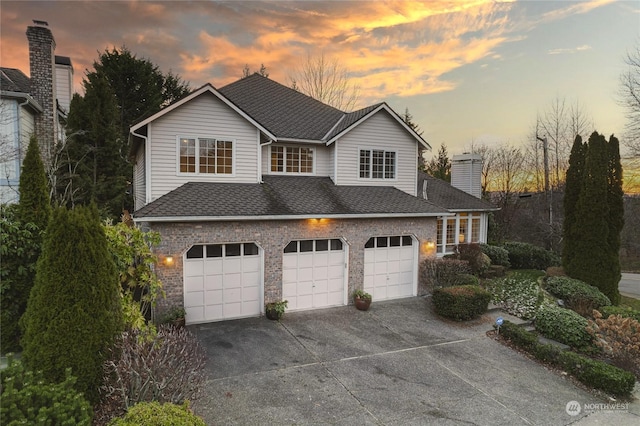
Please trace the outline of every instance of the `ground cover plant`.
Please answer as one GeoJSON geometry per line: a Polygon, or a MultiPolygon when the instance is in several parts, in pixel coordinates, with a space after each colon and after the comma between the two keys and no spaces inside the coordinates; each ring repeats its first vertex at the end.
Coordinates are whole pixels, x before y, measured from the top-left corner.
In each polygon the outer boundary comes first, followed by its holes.
{"type": "Polygon", "coordinates": [[[115,419],[109,423],[109,426],[137,426],[141,425],[150,426],[205,426],[205,422],[199,417],[192,413],[187,402],[182,405],[178,405],[170,403],[161,404],[157,402],[150,402],[146,403],[140,403],[131,408],[122,418],[115,419]]]}
{"type": "Polygon", "coordinates": [[[538,280],[544,275],[539,271],[524,271],[513,271],[506,277],[495,279],[487,284],[487,288],[491,295],[491,302],[505,310],[507,312],[520,318],[528,320],[534,318],[538,309],[544,301],[544,294],[540,288],[538,280]]]}
{"type": "Polygon", "coordinates": [[[586,317],[591,315],[594,309],[598,309],[602,307],[611,305],[610,300],[597,288],[579,280],[567,277],[558,276],[556,277],[548,277],[545,281],[545,289],[553,295],[564,301],[567,307],[586,317]]]}
{"type": "Polygon", "coordinates": [[[536,330],[546,337],[568,345],[576,349],[585,351],[594,348],[593,343],[593,339],[587,330],[588,325],[588,321],[576,312],[572,310],[553,305],[542,305],[537,313],[535,324],[536,330]]]}

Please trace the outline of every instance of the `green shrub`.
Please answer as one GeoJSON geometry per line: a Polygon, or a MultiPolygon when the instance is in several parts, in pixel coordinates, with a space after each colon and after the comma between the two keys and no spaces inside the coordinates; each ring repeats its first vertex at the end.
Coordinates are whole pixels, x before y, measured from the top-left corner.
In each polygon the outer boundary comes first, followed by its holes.
{"type": "Polygon", "coordinates": [[[148,426],[206,426],[205,422],[199,417],[192,413],[187,402],[182,405],[177,405],[170,403],[161,404],[157,402],[150,402],[146,403],[140,403],[132,407],[123,418],[115,419],[110,422],[108,426],[137,426],[141,425],[148,426]]]}
{"type": "Polygon", "coordinates": [[[457,277],[462,274],[470,274],[471,272],[468,262],[450,258],[448,259],[439,259],[429,258],[424,260],[421,266],[421,281],[426,288],[432,290],[438,287],[446,287],[456,285],[457,277]]]}
{"type": "Polygon", "coordinates": [[[469,274],[459,274],[455,279],[455,285],[478,285],[479,283],[479,279],[475,275],[469,274]]]}
{"type": "Polygon", "coordinates": [[[473,273],[479,275],[488,270],[491,265],[491,260],[487,255],[483,253],[479,245],[480,244],[462,244],[457,247],[459,259],[468,262],[473,273]]]}
{"type": "Polygon", "coordinates": [[[467,320],[475,318],[486,312],[491,296],[487,291],[478,286],[472,285],[466,285],[464,286],[456,286],[435,289],[433,293],[433,302],[436,313],[445,317],[457,320],[467,320]]]}
{"type": "Polygon", "coordinates": [[[561,261],[560,257],[556,254],[541,247],[526,243],[518,242],[508,242],[504,244],[504,249],[508,250],[509,260],[512,268],[517,269],[530,269],[545,270],[551,266],[556,266],[560,265],[561,261]]]}
{"type": "Polygon", "coordinates": [[[517,346],[524,349],[529,349],[534,347],[537,342],[537,337],[536,335],[525,330],[524,328],[509,321],[505,321],[501,327],[499,333],[509,340],[517,346]]]}
{"type": "Polygon", "coordinates": [[[0,407],[0,424],[7,425],[91,425],[92,417],[92,410],[88,401],[78,392],[74,388],[76,379],[70,375],[70,368],[66,371],[64,380],[56,384],[48,383],[43,377],[41,371],[26,371],[21,362],[9,355],[7,368],[0,370],[1,396],[2,403],[0,407]]]}
{"type": "Polygon", "coordinates": [[[122,330],[123,322],[117,273],[107,247],[107,243],[97,210],[94,206],[90,208],[78,207],[70,211],[63,208],[57,209],[47,228],[42,254],[37,264],[36,281],[30,295],[26,311],[23,317],[24,333],[22,343],[24,350],[22,354],[26,366],[31,369],[42,369],[44,378],[53,383],[64,380],[66,368],[71,368],[73,375],[77,377],[76,389],[82,392],[93,403],[97,402],[102,378],[102,366],[109,348],[122,330]]]}
{"type": "Polygon", "coordinates": [[[627,395],[631,393],[635,384],[635,376],[629,372],[623,370],[617,367],[568,351],[564,351],[559,354],[558,359],[558,364],[566,371],[583,383],[590,386],[615,395],[627,395]]]}
{"type": "Polygon", "coordinates": [[[633,390],[635,383],[634,375],[617,367],[568,351],[563,351],[553,345],[539,343],[535,334],[529,332],[506,320],[500,328],[500,333],[517,346],[527,351],[540,360],[560,367],[583,383],[594,388],[616,395],[629,395],[633,390]]]}
{"type": "Polygon", "coordinates": [[[480,244],[480,248],[484,254],[486,254],[490,258],[492,265],[498,265],[506,267],[510,267],[511,265],[509,261],[509,252],[505,248],[497,246],[486,244],[480,244]]]}
{"type": "Polygon", "coordinates": [[[513,271],[506,277],[493,280],[487,287],[492,295],[492,303],[500,307],[509,313],[523,319],[533,319],[544,300],[544,296],[539,287],[537,275],[528,271],[513,271]]]}
{"type": "Polygon", "coordinates": [[[594,309],[598,309],[603,306],[608,306],[611,304],[608,298],[596,288],[579,280],[567,277],[557,276],[555,277],[550,277],[546,279],[545,287],[548,292],[557,297],[564,300],[567,306],[584,316],[590,316],[594,309]]]}
{"type": "Polygon", "coordinates": [[[598,310],[602,315],[605,319],[611,315],[618,315],[626,318],[630,318],[640,322],[640,311],[638,310],[627,307],[611,306],[601,306],[598,310]]]}
{"type": "Polygon", "coordinates": [[[577,313],[569,309],[565,309],[554,305],[543,305],[538,311],[535,322],[536,328],[540,333],[546,337],[568,345],[579,350],[586,350],[593,347],[593,341],[591,335],[587,332],[588,321],[577,313]]]}

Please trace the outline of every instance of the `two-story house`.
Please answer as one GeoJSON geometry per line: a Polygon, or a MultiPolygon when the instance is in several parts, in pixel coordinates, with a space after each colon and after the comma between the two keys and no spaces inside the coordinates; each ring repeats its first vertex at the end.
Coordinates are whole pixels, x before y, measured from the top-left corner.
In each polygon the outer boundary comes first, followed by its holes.
{"type": "MultiPolygon", "coordinates": [[[[185,305],[188,324],[261,315],[265,302],[287,299],[290,311],[348,305],[351,293],[360,287],[372,294],[375,301],[413,296],[425,292],[418,286],[418,266],[421,260],[436,254],[438,219],[457,215],[419,191],[418,147],[431,148],[384,102],[348,114],[255,73],[219,89],[207,84],[131,128],[132,154],[135,158],[134,174],[135,222],[161,234],[162,242],[158,250],[162,262],[157,271],[167,293],[167,305],[185,305]]],[[[484,212],[493,209],[483,203],[484,212]]]]}

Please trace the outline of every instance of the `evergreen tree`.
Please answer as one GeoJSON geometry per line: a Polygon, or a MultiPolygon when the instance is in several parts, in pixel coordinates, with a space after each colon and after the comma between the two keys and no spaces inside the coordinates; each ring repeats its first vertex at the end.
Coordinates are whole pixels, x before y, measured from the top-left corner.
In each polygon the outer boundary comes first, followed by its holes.
{"type": "Polygon", "coordinates": [[[115,97],[106,79],[90,74],[84,82],[85,92],[84,98],[76,94],[72,100],[68,122],[68,129],[73,132],[67,143],[67,151],[69,158],[69,165],[63,169],[66,173],[57,180],[64,185],[70,185],[72,196],[69,204],[88,204],[94,201],[109,216],[118,218],[126,204],[128,182],[127,177],[130,168],[125,158],[129,154],[123,150],[117,126],[118,114],[115,97]]]}
{"type": "MultiPolygon", "coordinates": [[[[413,130],[420,136],[425,132],[420,129],[419,125],[413,121],[413,115],[410,113],[408,108],[405,108],[405,112],[402,116],[403,121],[413,130]]],[[[421,145],[419,145],[418,150],[418,169],[425,172],[426,166],[426,161],[424,157],[426,149],[421,145]]]]}
{"type": "Polygon", "coordinates": [[[446,145],[443,143],[440,148],[438,152],[438,156],[432,159],[427,165],[425,171],[428,174],[434,177],[438,178],[447,182],[451,182],[451,162],[448,156],[446,145]]]}
{"type": "Polygon", "coordinates": [[[68,124],[69,144],[64,156],[66,163],[57,172],[59,188],[65,188],[64,193],[73,195],[68,203],[72,205],[76,203],[86,204],[95,199],[100,209],[113,218],[119,218],[123,208],[129,210],[133,209],[133,199],[128,187],[133,180],[133,167],[130,159],[129,130],[132,124],[152,115],[165,106],[181,98],[189,92],[189,86],[171,72],[163,74],[156,65],[146,59],[139,59],[125,47],[103,52],[94,64],[94,71],[88,71],[83,82],[85,90],[84,98],[78,95],[71,101],[68,124]]]}
{"type": "Polygon", "coordinates": [[[580,238],[580,234],[574,231],[574,225],[576,221],[578,204],[583,178],[585,162],[586,144],[583,144],[581,136],[577,135],[574,141],[569,160],[569,164],[566,176],[565,192],[563,202],[564,213],[562,262],[565,269],[575,254],[576,250],[575,243],[580,238]]]}
{"type": "Polygon", "coordinates": [[[23,162],[19,185],[20,199],[18,206],[18,215],[21,222],[26,223],[33,223],[41,230],[46,229],[51,213],[51,207],[48,186],[48,182],[41,156],[38,142],[35,136],[32,136],[23,162]]]}
{"type": "Polygon", "coordinates": [[[19,351],[20,331],[18,323],[26,308],[28,299],[35,277],[35,266],[41,250],[43,232],[47,226],[51,213],[48,183],[37,140],[32,136],[23,162],[19,185],[20,201],[15,207],[3,208],[0,226],[2,270],[0,274],[0,311],[1,343],[3,352],[19,351]]]}
{"type": "Polygon", "coordinates": [[[615,303],[619,300],[618,285],[614,264],[618,254],[613,255],[609,245],[608,171],[609,158],[608,145],[604,136],[594,132],[589,138],[585,160],[585,165],[581,189],[577,205],[574,225],[571,232],[576,236],[575,251],[565,267],[568,275],[588,283],[598,288],[615,303]]]}
{"type": "Polygon", "coordinates": [[[616,292],[611,293],[616,295],[615,300],[611,299],[612,303],[619,304],[619,294],[617,291],[617,285],[621,278],[621,269],[619,255],[621,240],[621,234],[624,224],[624,195],[622,187],[623,172],[620,159],[619,142],[615,136],[611,135],[608,144],[608,183],[607,202],[609,210],[608,226],[609,224],[608,243],[613,261],[614,275],[614,279],[616,283],[616,292]]]}
{"type": "Polygon", "coordinates": [[[118,277],[113,261],[108,250],[105,234],[95,204],[88,207],[78,207],[73,210],[62,208],[55,210],[46,232],[42,254],[37,265],[36,279],[22,323],[24,329],[23,346],[23,358],[28,368],[42,370],[45,378],[52,382],[61,382],[65,377],[65,368],[71,368],[72,374],[78,378],[76,388],[85,394],[90,401],[96,403],[102,378],[102,367],[107,351],[123,328],[118,277]]]}

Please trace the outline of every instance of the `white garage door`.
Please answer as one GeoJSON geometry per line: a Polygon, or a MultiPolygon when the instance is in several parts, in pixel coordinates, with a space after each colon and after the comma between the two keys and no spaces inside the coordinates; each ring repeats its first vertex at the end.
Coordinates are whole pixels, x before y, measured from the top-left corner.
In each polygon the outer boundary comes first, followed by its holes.
{"type": "Polygon", "coordinates": [[[235,243],[231,244],[197,245],[192,247],[185,255],[184,264],[184,305],[187,313],[186,320],[188,324],[198,323],[254,316],[260,316],[262,303],[261,292],[261,258],[258,246],[253,243],[235,243]]]}
{"type": "Polygon", "coordinates": [[[365,245],[364,290],[372,295],[374,301],[379,300],[392,299],[412,296],[417,294],[417,267],[416,263],[417,247],[411,236],[384,236],[370,238],[365,245]]]}
{"type": "Polygon", "coordinates": [[[340,239],[320,239],[312,240],[291,241],[285,248],[283,255],[283,299],[288,300],[288,309],[295,310],[318,308],[342,305],[346,304],[345,283],[345,247],[340,239]]]}

